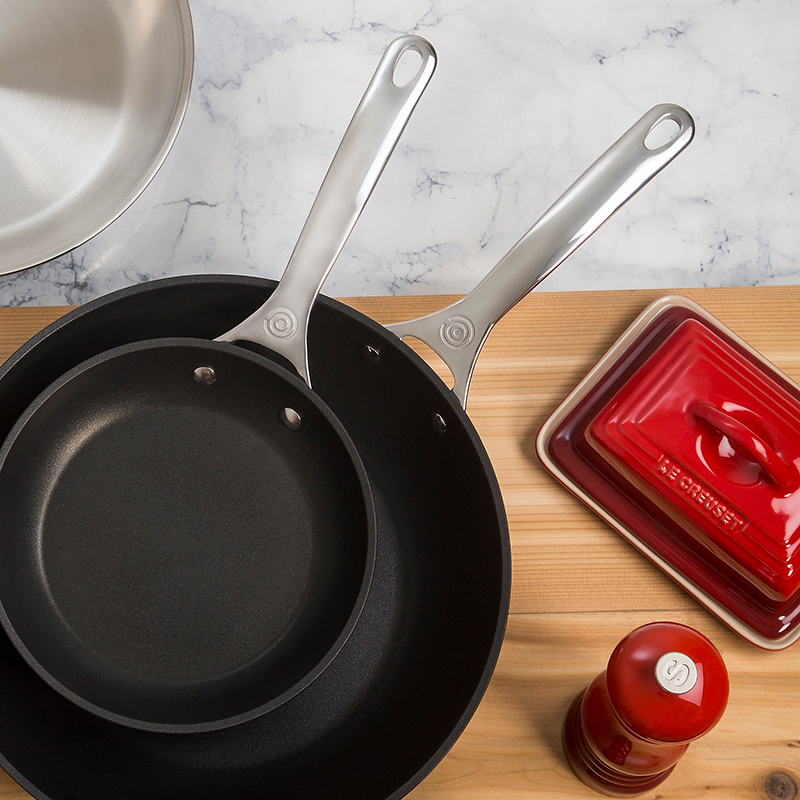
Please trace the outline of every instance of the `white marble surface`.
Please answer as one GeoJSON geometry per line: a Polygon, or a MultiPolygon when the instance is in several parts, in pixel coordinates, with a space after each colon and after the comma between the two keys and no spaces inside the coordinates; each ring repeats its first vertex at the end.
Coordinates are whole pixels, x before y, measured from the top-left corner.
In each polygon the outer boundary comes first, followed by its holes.
{"type": "Polygon", "coordinates": [[[692,145],[540,286],[539,290],[653,288],[800,283],[800,15],[796,0],[540,0],[402,0],[191,0],[196,47],[194,80],[188,113],[176,144],[156,179],[121,217],[95,238],[60,259],[0,279],[0,305],[78,304],[127,285],[169,275],[218,272],[280,276],[333,153],[386,45],[400,33],[415,32],[428,38],[438,51],[439,66],[374,194],[323,291],[333,296],[466,292],[475,285],[571,182],[652,105],[671,101],[687,108],[698,123],[692,145]]]}

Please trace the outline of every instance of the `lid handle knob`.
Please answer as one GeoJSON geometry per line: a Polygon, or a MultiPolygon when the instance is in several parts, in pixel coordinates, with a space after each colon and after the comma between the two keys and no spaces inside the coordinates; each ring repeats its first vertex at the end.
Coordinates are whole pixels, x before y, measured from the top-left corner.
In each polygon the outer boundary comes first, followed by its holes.
{"type": "Polygon", "coordinates": [[[698,420],[726,436],[736,448],[740,450],[761,467],[768,479],[780,490],[788,494],[796,490],[800,482],[800,476],[794,464],[785,460],[768,444],[749,427],[729,413],[707,400],[699,400],[692,408],[691,414],[698,420]]]}

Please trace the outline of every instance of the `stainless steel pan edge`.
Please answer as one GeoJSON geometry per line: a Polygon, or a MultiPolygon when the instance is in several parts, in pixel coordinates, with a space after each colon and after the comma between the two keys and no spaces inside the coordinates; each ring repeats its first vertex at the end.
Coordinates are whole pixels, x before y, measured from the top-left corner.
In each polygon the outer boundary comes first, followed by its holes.
{"type": "Polygon", "coordinates": [[[92,0],[83,0],[56,8],[46,3],[19,0],[9,6],[6,78],[17,89],[1,107],[18,151],[29,155],[4,174],[6,196],[0,192],[0,208],[4,213],[0,244],[0,274],[11,274],[55,259],[92,239],[130,207],[161,169],[180,131],[188,106],[194,70],[194,35],[189,0],[146,0],[137,3],[107,2],[101,10],[92,0]],[[40,97],[60,98],[61,104],[44,104],[40,97]]]}

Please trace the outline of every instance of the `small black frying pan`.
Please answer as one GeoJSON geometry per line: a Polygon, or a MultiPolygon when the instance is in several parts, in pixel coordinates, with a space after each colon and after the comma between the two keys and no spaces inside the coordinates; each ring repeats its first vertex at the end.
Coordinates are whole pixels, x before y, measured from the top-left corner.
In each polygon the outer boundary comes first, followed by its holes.
{"type": "Polygon", "coordinates": [[[45,390],[24,413],[0,450],[0,505],[4,510],[0,600],[3,626],[22,655],[51,686],[82,707],[115,722],[160,732],[199,732],[233,725],[272,710],[305,688],[329,665],[350,634],[367,598],[375,557],[375,517],[368,477],[344,426],[310,387],[306,353],[306,330],[311,307],[435,68],[435,52],[424,39],[406,35],[389,44],[324,180],[278,289],[260,309],[215,342],[185,338],[136,341],[99,354],[69,371],[45,390]],[[394,82],[401,57],[411,49],[422,57],[415,75],[400,87],[394,82]],[[284,355],[301,377],[271,360],[232,343],[244,339],[284,355]]]}

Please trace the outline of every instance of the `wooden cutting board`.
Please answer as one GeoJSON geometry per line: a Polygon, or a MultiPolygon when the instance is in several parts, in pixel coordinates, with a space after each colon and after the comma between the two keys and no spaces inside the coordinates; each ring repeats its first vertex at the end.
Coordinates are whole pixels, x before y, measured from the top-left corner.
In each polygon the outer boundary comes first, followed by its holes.
{"type": "MultiPolygon", "coordinates": [[[[661,291],[532,293],[496,326],[485,346],[474,375],[468,411],[487,448],[500,481],[510,524],[513,566],[511,610],[506,637],[494,677],[475,716],[448,756],[408,797],[417,800],[554,800],[599,797],[574,778],[561,753],[560,728],[569,703],[604,667],[619,639],[639,625],[662,619],[685,623],[707,635],[720,650],[731,674],[731,698],[723,720],[710,734],[692,745],[668,780],[647,797],[674,799],[800,798],[800,643],[780,652],[760,651],[728,630],[563,488],[541,467],[535,452],[535,438],[544,420],[634,319],[661,291]]],[[[800,383],[800,287],[684,290],[679,293],[699,303],[794,380],[800,383]]],[[[0,309],[0,361],[42,327],[65,312],[66,308],[0,309]]],[[[348,298],[344,301],[382,323],[409,319],[442,307],[454,298],[348,298]]],[[[9,778],[0,772],[0,799],[30,797],[9,778]]]]}

